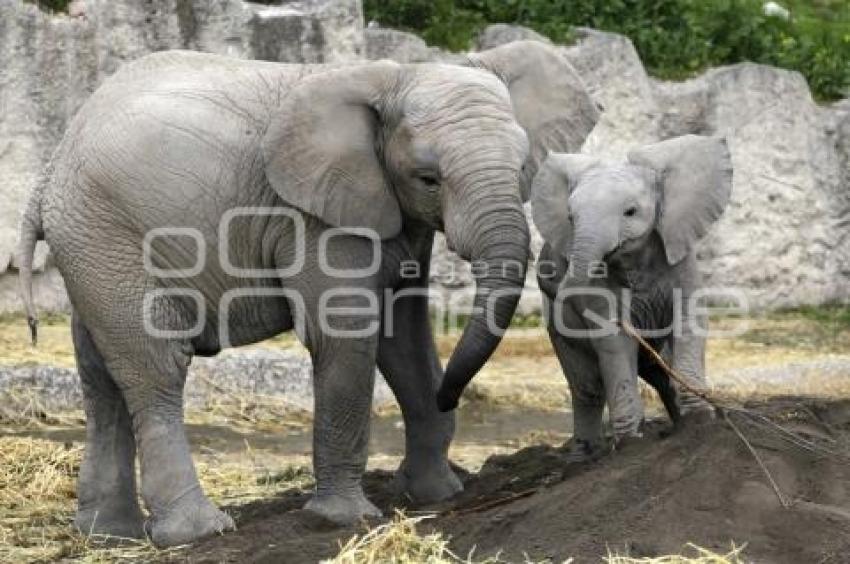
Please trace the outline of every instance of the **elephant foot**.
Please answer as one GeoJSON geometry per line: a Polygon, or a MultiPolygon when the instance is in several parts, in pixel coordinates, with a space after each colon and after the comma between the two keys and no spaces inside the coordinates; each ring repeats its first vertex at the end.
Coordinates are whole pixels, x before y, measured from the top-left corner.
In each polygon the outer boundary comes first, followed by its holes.
{"type": "Polygon", "coordinates": [[[627,449],[630,449],[636,445],[646,442],[647,438],[643,432],[639,431],[640,432],[635,432],[616,437],[614,449],[618,452],[621,452],[627,449]]]}
{"type": "Polygon", "coordinates": [[[219,509],[202,494],[199,493],[168,509],[163,515],[155,515],[145,523],[145,529],[153,544],[159,547],[165,547],[186,544],[213,535],[235,530],[235,523],[229,515],[219,509]]]}
{"type": "Polygon", "coordinates": [[[349,525],[367,518],[378,518],[382,517],[381,511],[367,499],[361,490],[353,494],[347,495],[316,495],[304,506],[305,510],[315,514],[337,525],[349,525]]]}
{"type": "Polygon", "coordinates": [[[96,508],[78,509],[73,523],[75,528],[85,535],[94,535],[108,537],[112,537],[116,539],[141,539],[145,537],[143,524],[144,518],[137,504],[129,504],[103,506],[96,508]]]}
{"type": "Polygon", "coordinates": [[[713,407],[706,403],[701,404],[681,410],[680,417],[677,422],[677,427],[683,427],[708,423],[716,419],[716,412],[713,407]]]}
{"type": "Polygon", "coordinates": [[[463,484],[456,474],[451,468],[447,460],[443,459],[436,463],[431,463],[427,465],[408,464],[405,460],[395,474],[393,488],[399,494],[407,494],[415,503],[422,504],[435,503],[450,498],[463,491],[463,484]]]}
{"type": "Polygon", "coordinates": [[[566,446],[566,463],[576,463],[591,462],[599,459],[611,452],[609,446],[602,440],[595,441],[573,438],[569,442],[566,446]]]}

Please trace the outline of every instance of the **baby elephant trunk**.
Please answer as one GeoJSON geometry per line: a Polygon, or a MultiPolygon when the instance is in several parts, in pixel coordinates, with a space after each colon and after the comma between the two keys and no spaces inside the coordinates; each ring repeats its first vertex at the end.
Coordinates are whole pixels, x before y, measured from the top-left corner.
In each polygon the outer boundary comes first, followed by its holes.
{"type": "Polygon", "coordinates": [[[603,221],[594,222],[586,221],[580,221],[576,223],[573,247],[569,257],[569,266],[567,274],[562,282],[563,287],[576,288],[589,285],[593,278],[605,276],[605,265],[604,260],[607,254],[617,248],[618,240],[618,233],[603,221]]]}

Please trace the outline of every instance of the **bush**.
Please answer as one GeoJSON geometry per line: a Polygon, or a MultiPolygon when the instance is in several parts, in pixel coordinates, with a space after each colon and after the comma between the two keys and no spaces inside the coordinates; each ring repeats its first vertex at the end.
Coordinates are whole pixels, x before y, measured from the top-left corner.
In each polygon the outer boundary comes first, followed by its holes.
{"type": "Polygon", "coordinates": [[[649,71],[660,78],[679,79],[690,76],[710,66],[748,61],[770,64],[800,71],[807,79],[817,99],[835,99],[847,95],[850,88],[850,8],[846,0],[795,0],[790,7],[793,16],[789,21],[763,15],[761,0],[364,0],[367,19],[375,19],[383,25],[417,32],[429,43],[453,50],[467,49],[476,33],[490,23],[503,22],[527,26],[558,42],[569,42],[571,26],[586,26],[620,33],[630,37],[649,71]]]}
{"type": "Polygon", "coordinates": [[[27,2],[36,4],[40,9],[54,12],[67,12],[71,0],[26,0],[27,2]]]}

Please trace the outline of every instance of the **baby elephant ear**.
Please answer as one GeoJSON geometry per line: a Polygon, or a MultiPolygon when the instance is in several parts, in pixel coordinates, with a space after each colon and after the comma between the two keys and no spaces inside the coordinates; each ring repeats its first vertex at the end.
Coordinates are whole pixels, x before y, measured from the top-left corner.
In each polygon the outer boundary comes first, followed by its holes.
{"type": "Polygon", "coordinates": [[[712,224],[720,217],[729,201],[732,187],[732,167],[730,154],[724,138],[687,135],[644,147],[630,152],[628,158],[631,163],[652,168],[660,180],[662,207],[657,227],[664,244],[668,263],[675,264],[684,259],[695,243],[705,235],[712,224]]]}
{"type": "Polygon", "coordinates": [[[588,156],[577,154],[549,153],[534,178],[531,189],[531,201],[533,221],[546,242],[558,253],[565,257],[569,257],[572,245],[573,228],[569,203],[569,199],[572,189],[576,185],[583,174],[598,163],[597,159],[588,156]]]}

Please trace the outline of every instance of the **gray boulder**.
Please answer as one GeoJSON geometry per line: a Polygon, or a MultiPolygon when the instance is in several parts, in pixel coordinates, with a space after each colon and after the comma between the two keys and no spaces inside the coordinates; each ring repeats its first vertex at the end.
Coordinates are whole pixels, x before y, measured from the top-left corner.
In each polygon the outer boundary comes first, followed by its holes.
{"type": "MultiPolygon", "coordinates": [[[[309,357],[301,352],[263,348],[247,348],[240,350],[229,350],[211,358],[194,358],[187,380],[187,401],[190,406],[203,406],[218,394],[231,394],[234,398],[247,397],[269,398],[283,406],[312,413],[314,400],[312,374],[312,364],[309,357]]],[[[391,405],[396,401],[383,378],[376,370],[376,382],[372,406],[378,408],[391,405]]]]}
{"type": "Polygon", "coordinates": [[[397,30],[377,27],[368,27],[365,31],[366,58],[370,60],[389,59],[402,63],[430,62],[436,60],[439,56],[439,50],[429,47],[424,40],[413,34],[397,30]]]}
{"type": "Polygon", "coordinates": [[[620,159],[632,147],[660,139],[658,128],[658,108],[654,97],[652,84],[631,41],[626,36],[583,28],[576,28],[577,44],[562,49],[563,53],[579,73],[590,93],[604,110],[596,127],[587,139],[584,152],[620,159]]]}
{"type": "Polygon", "coordinates": [[[249,13],[247,28],[243,27],[243,46],[248,48],[243,57],[263,60],[308,63],[345,62],[361,59],[364,53],[363,16],[360,2],[353,0],[312,0],[304,2],[286,2],[279,6],[269,6],[245,2],[243,10],[249,13]]]}
{"type": "Polygon", "coordinates": [[[659,107],[665,108],[660,120],[663,137],[692,133],[726,136],[732,153],[734,170],[733,191],[729,208],[702,245],[699,255],[708,285],[733,286],[746,290],[755,308],[774,308],[850,300],[850,223],[850,199],[847,181],[847,114],[819,107],[814,102],[804,78],[799,73],[748,63],[714,69],[695,79],[682,83],[657,83],[655,91],[659,107]]]}
{"type": "Polygon", "coordinates": [[[480,32],[474,40],[474,50],[481,51],[489,49],[515,41],[524,40],[534,40],[546,43],[551,43],[549,39],[533,30],[522,26],[509,24],[493,24],[488,26],[480,32]]]}
{"type": "Polygon", "coordinates": [[[11,418],[29,412],[29,415],[40,417],[46,412],[60,412],[82,409],[82,393],[79,379],[76,370],[60,367],[42,366],[30,366],[12,367],[0,366],[0,420],[6,417],[11,418]]]}
{"type": "MultiPolygon", "coordinates": [[[[249,348],[241,350],[229,350],[213,358],[195,358],[190,368],[186,386],[186,403],[189,408],[202,409],[218,405],[235,405],[241,402],[264,401],[270,405],[278,406],[283,411],[289,410],[313,412],[312,364],[309,357],[296,351],[261,348],[249,348]]],[[[0,400],[6,400],[19,406],[30,403],[47,412],[59,412],[82,409],[82,394],[78,375],[75,369],[39,365],[14,367],[0,366],[0,400]]],[[[383,378],[377,371],[373,405],[376,409],[392,406],[395,400],[383,378]]],[[[0,420],[4,411],[0,405],[0,420]]]]}
{"type": "Polygon", "coordinates": [[[834,147],[838,170],[840,175],[834,186],[835,190],[833,194],[835,205],[833,216],[835,228],[841,238],[836,247],[837,261],[841,276],[838,281],[839,286],[836,299],[844,303],[850,302],[850,289],[846,289],[850,278],[850,100],[846,99],[828,108],[823,111],[827,135],[834,147]]]}

